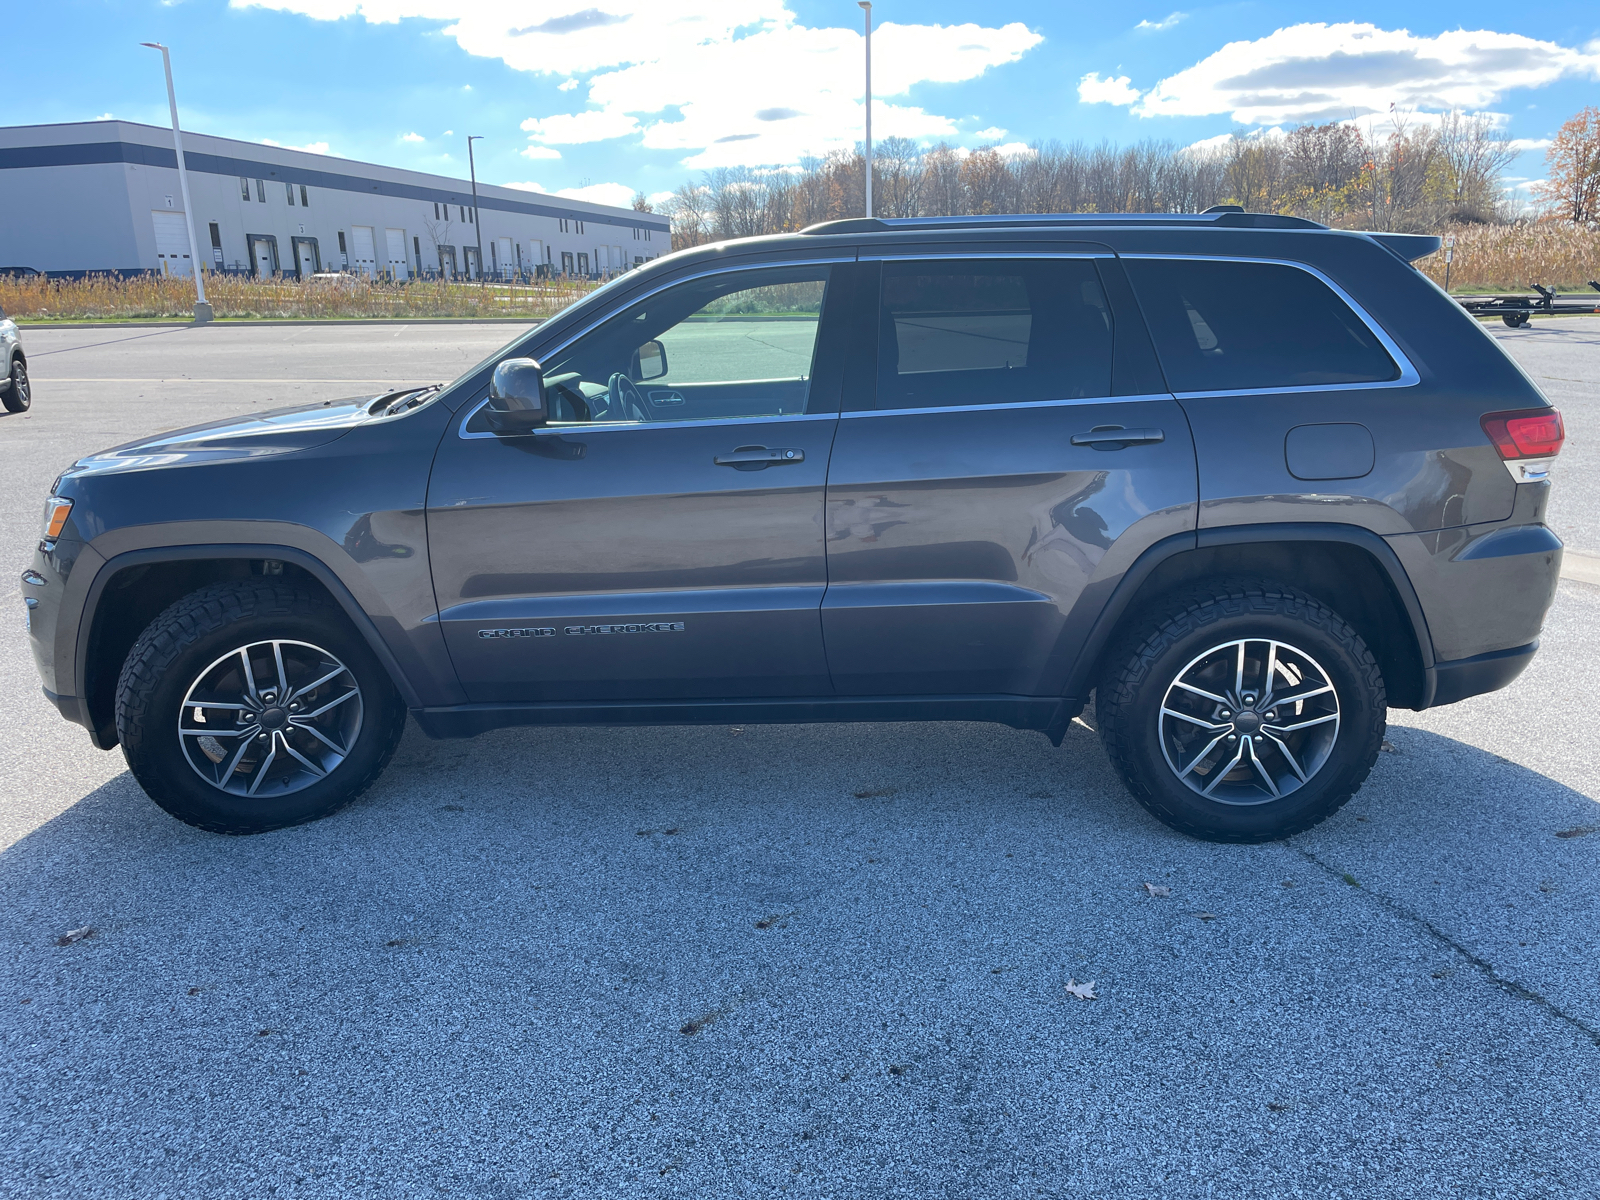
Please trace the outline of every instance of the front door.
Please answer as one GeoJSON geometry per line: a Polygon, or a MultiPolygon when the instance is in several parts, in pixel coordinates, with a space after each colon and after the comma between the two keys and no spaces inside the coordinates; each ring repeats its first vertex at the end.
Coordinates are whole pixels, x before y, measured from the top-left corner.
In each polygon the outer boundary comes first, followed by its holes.
{"type": "Polygon", "coordinates": [[[481,407],[468,409],[437,455],[428,496],[429,545],[446,642],[469,699],[480,703],[824,695],[830,692],[818,612],[824,589],[823,494],[839,399],[834,329],[843,319],[828,265],[733,270],[681,282],[635,302],[567,346],[542,351],[553,420],[532,435],[496,436],[481,407]]]}
{"type": "Polygon", "coordinates": [[[840,695],[962,694],[1059,695],[1085,631],[1067,618],[1090,582],[1120,573],[1139,552],[1161,538],[1194,528],[1196,501],[1195,457],[1183,411],[1160,387],[1140,318],[1107,297],[1125,294],[1113,260],[1072,257],[886,262],[881,270],[876,381],[847,395],[830,469],[827,502],[829,587],[822,612],[831,676],[840,695]]]}

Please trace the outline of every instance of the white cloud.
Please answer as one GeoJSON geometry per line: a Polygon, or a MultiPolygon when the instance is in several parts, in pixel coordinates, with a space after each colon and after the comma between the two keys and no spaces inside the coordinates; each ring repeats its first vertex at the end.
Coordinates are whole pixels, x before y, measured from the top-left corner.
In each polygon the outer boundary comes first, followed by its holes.
{"type": "Polygon", "coordinates": [[[973,136],[982,141],[998,141],[1006,136],[1007,130],[999,127],[991,127],[976,132],[973,136]]]}
{"type": "MultiPolygon", "coordinates": [[[[520,190],[626,208],[630,208],[635,190],[619,183],[611,182],[572,188],[550,189],[535,182],[508,182],[499,186],[520,190]]],[[[663,193],[651,198],[652,202],[669,198],[671,193],[663,193]]]]}
{"type": "Polygon", "coordinates": [[[97,121],[106,121],[114,119],[113,114],[109,112],[105,112],[99,116],[91,119],[97,121]]]}
{"type": "Polygon", "coordinates": [[[1449,30],[1435,37],[1418,37],[1405,30],[1386,31],[1368,23],[1309,23],[1282,28],[1262,39],[1230,43],[1195,65],[1163,80],[1145,94],[1133,111],[1142,116],[1204,116],[1225,113],[1241,124],[1338,120],[1388,112],[1391,105],[1401,108],[1481,110],[1512,89],[1545,85],[1566,76],[1600,77],[1600,50],[1581,51],[1519,35],[1485,31],[1449,30]]]}
{"type": "MultiPolygon", "coordinates": [[[[434,20],[467,51],[532,73],[587,78],[589,111],[529,118],[534,142],[566,145],[631,135],[647,148],[683,151],[689,167],[795,162],[803,155],[850,147],[862,134],[862,34],[854,27],[808,27],[780,0],[608,0],[604,6],[563,13],[561,5],[512,6],[503,0],[230,0],[236,8],[257,5],[329,20],[352,16],[386,24],[413,17],[434,20]]],[[[892,101],[922,82],[964,82],[1020,58],[1043,39],[1024,25],[906,25],[890,22],[874,29],[874,135],[922,138],[959,136],[954,118],[892,101]]]]}
{"type": "Polygon", "coordinates": [[[1186,18],[1189,14],[1179,11],[1174,11],[1160,21],[1154,22],[1142,19],[1134,29],[1152,32],[1160,32],[1171,28],[1186,18]]]}
{"type": "MultiPolygon", "coordinates": [[[[1188,152],[1205,152],[1224,149],[1240,135],[1230,132],[1194,142],[1183,148],[1188,152]]],[[[1242,140],[1248,141],[1258,139],[1275,140],[1287,137],[1287,133],[1280,125],[1255,130],[1243,135],[1242,140]]]]}
{"type": "Polygon", "coordinates": [[[670,191],[664,191],[650,194],[647,198],[647,201],[650,205],[658,210],[666,203],[674,198],[674,193],[670,191]]]}
{"type": "Polygon", "coordinates": [[[1548,138],[1539,138],[1535,139],[1525,138],[1509,139],[1509,148],[1518,153],[1525,152],[1530,150],[1547,149],[1552,145],[1552,140],[1548,138]]]}
{"type": "Polygon", "coordinates": [[[557,91],[567,92],[574,90],[579,86],[579,81],[575,78],[567,80],[558,86],[557,91]]]}
{"type": "Polygon", "coordinates": [[[561,152],[552,147],[536,145],[530,145],[520,152],[521,156],[533,160],[553,160],[562,158],[561,152]]]}
{"type": "Polygon", "coordinates": [[[1032,157],[1036,152],[1033,148],[1024,143],[1018,142],[1011,142],[994,147],[997,153],[1006,158],[1032,157]]]}
{"type": "Polygon", "coordinates": [[[1139,100],[1141,93],[1131,86],[1131,79],[1126,76],[1102,79],[1097,72],[1090,72],[1082,77],[1078,86],[1079,100],[1083,103],[1105,103],[1115,105],[1129,105],[1139,100]]]}
{"type": "Polygon", "coordinates": [[[261,144],[276,148],[282,148],[327,156],[330,152],[329,142],[314,142],[299,146],[286,145],[271,139],[261,139],[261,144]]]}
{"type": "Polygon", "coordinates": [[[620,183],[608,182],[580,187],[559,189],[554,195],[624,208],[630,208],[636,190],[620,183]]]}
{"type": "Polygon", "coordinates": [[[425,137],[415,132],[409,132],[401,137],[401,141],[409,143],[422,143],[426,141],[425,137]]]}
{"type": "Polygon", "coordinates": [[[615,110],[591,110],[574,114],[564,114],[524,120],[520,126],[533,140],[561,144],[579,144],[611,139],[637,132],[639,127],[635,117],[615,110]]]}

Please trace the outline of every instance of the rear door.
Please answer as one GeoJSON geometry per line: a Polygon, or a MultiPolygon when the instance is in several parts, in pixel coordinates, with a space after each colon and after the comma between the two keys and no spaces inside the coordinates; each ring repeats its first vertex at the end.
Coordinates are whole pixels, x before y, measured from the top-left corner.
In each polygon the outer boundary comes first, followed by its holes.
{"type": "Polygon", "coordinates": [[[1196,484],[1193,449],[1183,412],[1160,383],[1148,337],[1110,252],[1089,246],[1076,253],[883,261],[878,303],[876,371],[848,386],[827,487],[828,588],[822,612],[832,682],[841,694],[1059,694],[1086,630],[1068,625],[1068,615],[1092,582],[1117,576],[1142,550],[1163,537],[1195,528],[1196,484]]]}
{"type": "Polygon", "coordinates": [[[479,409],[441,444],[429,488],[429,545],[446,641],[469,699],[477,703],[830,695],[818,612],[826,581],[823,538],[824,485],[839,407],[839,341],[848,329],[849,264],[814,264],[712,272],[654,291],[543,358],[555,420],[532,436],[496,437],[479,409]],[[669,391],[679,400],[664,405],[650,395],[669,391]]]}

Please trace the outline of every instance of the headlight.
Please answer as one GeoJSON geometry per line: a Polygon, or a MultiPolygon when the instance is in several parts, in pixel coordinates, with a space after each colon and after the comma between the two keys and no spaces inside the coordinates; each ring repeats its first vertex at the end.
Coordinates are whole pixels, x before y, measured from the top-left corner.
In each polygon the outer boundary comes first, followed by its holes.
{"type": "Polygon", "coordinates": [[[65,497],[52,496],[47,501],[45,512],[45,539],[52,540],[59,538],[64,528],[73,504],[73,500],[65,497]]]}

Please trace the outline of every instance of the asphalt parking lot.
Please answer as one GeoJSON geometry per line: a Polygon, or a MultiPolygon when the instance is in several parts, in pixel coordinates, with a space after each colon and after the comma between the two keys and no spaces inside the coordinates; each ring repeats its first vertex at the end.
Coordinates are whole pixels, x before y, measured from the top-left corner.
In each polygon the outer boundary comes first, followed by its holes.
{"type": "MultiPolygon", "coordinates": [[[[0,1195],[20,1197],[1034,1197],[1585,1197],[1600,1194],[1600,742],[1585,712],[1600,688],[1600,586],[1564,580],[1535,664],[1510,690],[1426,713],[1392,712],[1390,744],[1365,788],[1335,819],[1289,843],[1245,848],[1194,843],[1162,827],[1125,796],[1088,728],[1075,725],[1059,751],[1037,734],[969,724],[509,731],[437,744],[411,729],[387,775],[350,810],[317,824],[244,840],[205,835],[173,821],[39,696],[16,590],[52,477],[78,454],[199,419],[452,376],[513,336],[510,326],[425,325],[24,331],[37,397],[31,415],[0,418],[0,546],[12,619],[0,626],[0,1085],[0,1195]],[[1094,1001],[1070,996],[1067,982],[1095,982],[1094,1001]],[[59,935],[87,925],[93,936],[59,947],[59,935]]],[[[1572,547],[1600,553],[1600,317],[1493,330],[1563,409],[1569,428],[1550,520],[1572,547]]]]}

